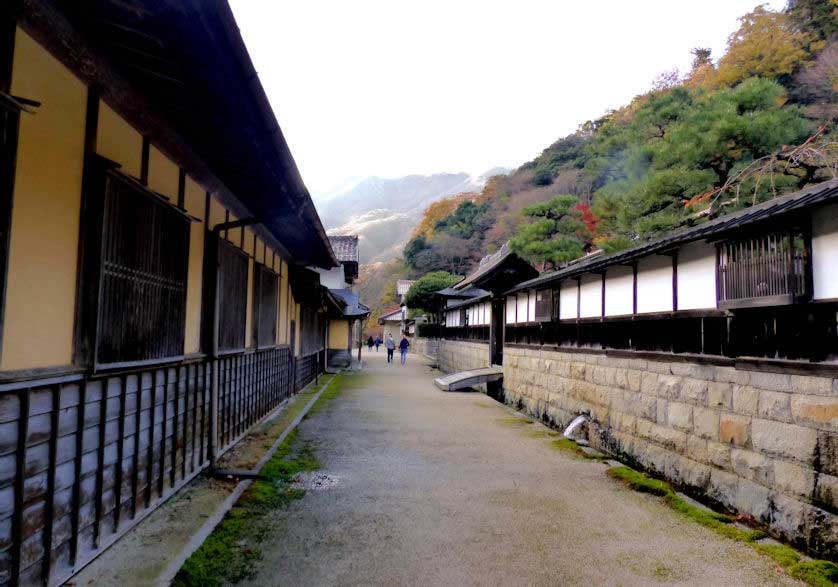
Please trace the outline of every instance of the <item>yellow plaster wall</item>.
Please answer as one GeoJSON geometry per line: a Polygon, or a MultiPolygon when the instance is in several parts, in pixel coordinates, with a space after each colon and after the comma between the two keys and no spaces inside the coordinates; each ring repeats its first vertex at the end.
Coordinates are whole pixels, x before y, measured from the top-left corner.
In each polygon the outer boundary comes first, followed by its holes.
{"type": "Polygon", "coordinates": [[[136,178],[140,177],[143,138],[141,134],[132,127],[104,102],[100,102],[97,138],[97,153],[120,164],[123,172],[136,178]]]}
{"type": "Polygon", "coordinates": [[[21,114],[11,229],[9,262],[1,368],[5,370],[68,365],[72,359],[77,257],[87,91],[83,83],[19,28],[16,33],[11,89],[13,94],[42,102],[36,114],[21,114]]]}
{"type": "Polygon", "coordinates": [[[244,242],[243,246],[243,250],[249,255],[253,256],[255,251],[254,250],[254,234],[252,230],[245,228],[244,242]]]}
{"type": "MultiPolygon", "coordinates": [[[[193,222],[190,228],[190,245],[187,288],[186,307],[185,352],[188,354],[200,351],[200,337],[204,242],[205,222],[193,222]]],[[[185,187],[185,207],[190,214],[203,221],[205,213],[205,190],[187,175],[185,187]]]]}
{"type": "Polygon", "coordinates": [[[334,350],[345,350],[350,348],[349,343],[349,320],[342,320],[336,319],[329,322],[328,342],[329,340],[328,348],[334,350]]]}
{"type": "Polygon", "coordinates": [[[172,204],[177,204],[179,176],[179,167],[169,159],[160,151],[152,145],[149,150],[149,167],[148,188],[168,197],[172,204]]]}
{"type": "MultiPolygon", "coordinates": [[[[236,245],[236,246],[240,246],[241,242],[241,231],[243,230],[242,226],[237,228],[227,230],[227,237],[228,241],[236,245]]],[[[234,214],[230,213],[229,218],[231,222],[238,219],[234,214]]]]}
{"type": "Polygon", "coordinates": [[[256,242],[255,254],[254,255],[256,259],[259,263],[265,264],[265,247],[263,241],[257,237],[256,242]]]}
{"type": "Polygon", "coordinates": [[[209,228],[211,231],[215,225],[225,222],[225,210],[218,200],[214,197],[211,197],[210,206],[210,219],[209,228]]]}

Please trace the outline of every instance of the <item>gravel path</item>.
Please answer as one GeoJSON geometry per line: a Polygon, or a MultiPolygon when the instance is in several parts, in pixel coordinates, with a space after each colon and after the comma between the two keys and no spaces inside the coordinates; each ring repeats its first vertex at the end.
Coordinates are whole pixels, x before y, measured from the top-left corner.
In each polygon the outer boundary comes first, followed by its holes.
{"type": "Polygon", "coordinates": [[[776,571],[771,562],[744,545],[721,537],[671,512],[655,498],[630,491],[605,476],[605,464],[574,459],[550,447],[548,430],[538,423],[522,423],[512,411],[479,393],[440,392],[431,384],[434,374],[421,357],[411,354],[407,367],[385,365],[382,354],[371,353],[366,373],[354,377],[353,384],[326,408],[300,426],[301,438],[313,440],[329,481],[314,484],[305,497],[277,515],[273,531],[262,545],[264,556],[250,585],[514,585],[593,584],[624,585],[664,583],[728,585],[798,584],[776,571]]]}

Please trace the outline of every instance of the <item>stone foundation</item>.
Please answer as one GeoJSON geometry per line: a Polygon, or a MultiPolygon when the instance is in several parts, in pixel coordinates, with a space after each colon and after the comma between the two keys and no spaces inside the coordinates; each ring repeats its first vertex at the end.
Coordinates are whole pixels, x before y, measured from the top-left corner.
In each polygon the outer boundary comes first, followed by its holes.
{"type": "MultiPolygon", "coordinates": [[[[477,368],[490,366],[490,349],[488,343],[465,341],[455,341],[440,339],[438,345],[437,361],[439,369],[445,373],[452,373],[477,368]]],[[[486,385],[481,385],[476,388],[484,392],[486,392],[486,385]]]]}
{"type": "MultiPolygon", "coordinates": [[[[557,427],[565,427],[578,413],[590,414],[589,438],[592,446],[615,454],[696,493],[703,494],[733,511],[752,516],[773,532],[800,547],[830,558],[838,557],[838,525],[835,514],[838,509],[838,379],[743,370],[725,366],[634,358],[616,358],[601,352],[570,352],[506,346],[504,350],[504,389],[506,401],[557,427]]],[[[478,350],[473,343],[446,343],[446,365],[452,370],[478,365],[478,350]]],[[[488,363],[488,345],[479,345],[484,363],[488,363]]]]}
{"type": "Polygon", "coordinates": [[[439,341],[438,339],[425,338],[421,337],[414,337],[411,341],[411,351],[416,353],[425,355],[431,357],[436,358],[438,349],[439,341]]]}

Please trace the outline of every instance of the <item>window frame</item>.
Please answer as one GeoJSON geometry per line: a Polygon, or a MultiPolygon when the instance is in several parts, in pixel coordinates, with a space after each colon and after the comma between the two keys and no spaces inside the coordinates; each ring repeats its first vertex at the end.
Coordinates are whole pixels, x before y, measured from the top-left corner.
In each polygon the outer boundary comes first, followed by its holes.
{"type": "Polygon", "coordinates": [[[279,274],[267,265],[254,261],[253,291],[252,300],[252,319],[251,338],[253,349],[264,349],[277,347],[277,330],[279,294],[279,274]],[[265,308],[272,312],[273,316],[272,325],[273,336],[269,343],[262,340],[260,329],[264,322],[262,313],[265,308]],[[269,300],[266,305],[262,285],[264,279],[274,279],[274,293],[273,300],[269,300]]]}
{"type": "Polygon", "coordinates": [[[250,280],[250,256],[240,248],[223,238],[216,238],[216,243],[218,254],[218,261],[214,279],[216,294],[218,298],[216,306],[218,314],[218,355],[225,355],[245,352],[247,346],[248,335],[246,322],[247,314],[248,291],[250,280]],[[227,347],[224,341],[225,311],[230,311],[231,305],[225,296],[236,294],[224,288],[223,272],[222,259],[223,255],[222,250],[231,255],[238,255],[238,260],[244,264],[245,269],[243,283],[240,292],[241,297],[238,301],[240,305],[240,336],[241,344],[227,347]]]}

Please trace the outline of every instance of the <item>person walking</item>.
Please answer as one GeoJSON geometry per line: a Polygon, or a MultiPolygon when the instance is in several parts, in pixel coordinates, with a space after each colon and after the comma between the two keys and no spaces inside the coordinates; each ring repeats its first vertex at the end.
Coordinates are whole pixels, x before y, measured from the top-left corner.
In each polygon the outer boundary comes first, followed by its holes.
{"type": "Polygon", "coordinates": [[[376,351],[377,353],[379,349],[379,347],[382,343],[382,341],[380,337],[378,336],[375,337],[374,343],[376,351]]]}
{"type": "Polygon", "coordinates": [[[400,356],[400,362],[402,366],[406,363],[406,359],[408,348],[410,344],[407,338],[403,336],[399,344],[400,356]]]}
{"type": "Polygon", "coordinates": [[[368,351],[372,352],[372,348],[374,344],[374,339],[371,337],[373,336],[369,336],[367,340],[368,351]]]}
{"type": "Polygon", "coordinates": [[[392,334],[388,333],[385,342],[385,347],[387,351],[387,363],[392,363],[394,354],[395,347],[395,343],[392,334]]]}

